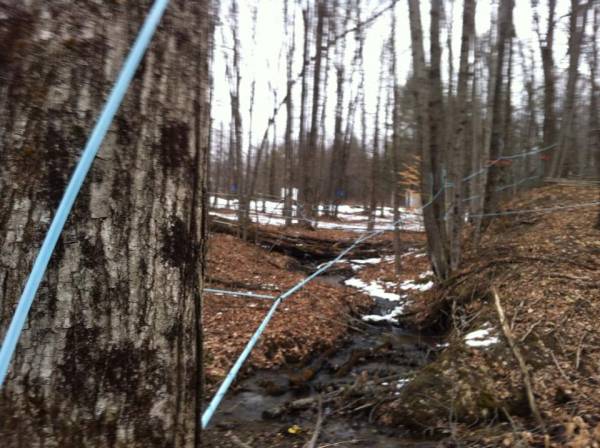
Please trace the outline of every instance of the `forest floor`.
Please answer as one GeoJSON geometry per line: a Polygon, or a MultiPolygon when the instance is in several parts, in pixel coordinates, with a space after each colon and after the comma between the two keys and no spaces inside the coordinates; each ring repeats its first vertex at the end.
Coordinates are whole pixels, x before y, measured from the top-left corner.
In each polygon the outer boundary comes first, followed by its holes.
{"type": "MultiPolygon", "coordinates": [[[[595,206],[539,213],[504,216],[495,220],[484,236],[477,252],[468,247],[461,269],[449,280],[412,301],[411,316],[405,323],[421,328],[452,327],[444,352],[409,381],[397,399],[379,408],[378,420],[380,424],[406,427],[439,435],[457,446],[523,446],[596,447],[600,446],[600,304],[600,231],[595,226],[599,209],[595,206]],[[508,331],[502,329],[499,307],[506,316],[508,331]],[[527,367],[520,365],[516,357],[520,355],[527,367]],[[492,288],[497,291],[498,307],[492,288]],[[510,348],[509,338],[516,348],[510,348]]],[[[598,201],[598,188],[559,185],[539,188],[523,194],[504,206],[503,210],[544,209],[598,201]]]]}
{"type": "MultiPolygon", "coordinates": [[[[325,351],[340,343],[357,317],[367,312],[373,305],[373,300],[358,289],[340,285],[336,278],[326,275],[309,283],[281,306],[250,357],[243,373],[247,374],[253,370],[277,367],[288,364],[301,363],[315,353],[325,351]]],[[[306,276],[306,265],[301,265],[297,259],[242,240],[232,235],[213,233],[210,238],[207,259],[208,288],[239,291],[275,296],[290,288],[306,276]]],[[[231,366],[236,355],[240,353],[251,335],[257,328],[270,306],[270,300],[238,298],[216,294],[204,293],[204,328],[205,372],[208,393],[212,392],[231,366]]],[[[287,232],[302,241],[302,236],[308,234],[313,238],[333,239],[339,241],[354,241],[356,233],[340,230],[321,230],[317,233],[299,228],[292,228],[287,232]]],[[[407,247],[423,246],[424,238],[421,233],[410,232],[403,235],[402,240],[407,247]]],[[[352,272],[348,262],[341,261],[332,272],[352,272]]],[[[390,234],[379,238],[390,254],[392,245],[390,234]]],[[[426,260],[422,258],[420,264],[426,267],[426,260]]],[[[393,275],[387,281],[395,279],[393,275]]]]}
{"type": "MultiPolygon", "coordinates": [[[[376,258],[348,259],[336,266],[334,274],[310,283],[280,307],[206,434],[206,447],[304,447],[316,433],[316,447],[552,446],[579,447],[600,447],[600,330],[595,322],[600,314],[600,231],[594,228],[598,209],[589,207],[542,214],[513,215],[496,219],[484,235],[477,253],[467,244],[462,268],[448,281],[434,286],[423,249],[424,236],[417,232],[403,232],[402,274],[395,276],[390,235],[381,236],[380,254],[376,258]],[[494,287],[509,330],[503,331],[494,297],[494,287]],[[526,376],[515,356],[515,351],[526,363],[526,376]]],[[[229,235],[212,234],[209,246],[208,276],[211,287],[277,295],[315,269],[318,263],[286,256],[229,235]]],[[[204,294],[207,401],[269,308],[266,301],[204,294]]],[[[503,205],[504,209],[538,209],[598,200],[598,190],[590,187],[554,186],[532,190],[503,205]]],[[[324,229],[314,232],[292,229],[293,236],[345,240],[357,237],[354,231],[324,229]]]]}

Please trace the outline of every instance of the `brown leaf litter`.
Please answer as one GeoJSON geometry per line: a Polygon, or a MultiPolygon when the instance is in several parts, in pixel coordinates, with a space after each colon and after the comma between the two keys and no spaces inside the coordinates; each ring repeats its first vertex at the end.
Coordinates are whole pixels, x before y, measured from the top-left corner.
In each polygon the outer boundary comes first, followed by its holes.
{"type": "MultiPolygon", "coordinates": [[[[245,373],[254,369],[272,368],[290,363],[297,363],[333,346],[341,340],[347,331],[348,316],[367,310],[372,303],[370,298],[351,289],[317,279],[281,304],[246,364],[245,373]]],[[[207,265],[207,276],[210,280],[209,287],[229,290],[246,291],[276,296],[301,280],[306,274],[291,269],[297,264],[288,257],[262,248],[229,235],[214,234],[210,237],[207,265]]],[[[264,317],[271,303],[267,300],[240,298],[204,293],[204,330],[205,371],[209,393],[224,376],[264,317]]]]}
{"type": "MultiPolygon", "coordinates": [[[[438,359],[420,371],[403,389],[401,397],[380,409],[379,422],[389,425],[410,427],[414,430],[435,434],[457,443],[472,446],[517,446],[600,447],[600,297],[600,231],[595,227],[598,211],[597,206],[551,212],[504,216],[495,220],[485,234],[478,251],[468,248],[460,271],[413,304],[411,323],[421,328],[442,327],[451,328],[448,346],[438,359]],[[534,398],[547,430],[545,435],[533,416],[525,394],[523,375],[502,331],[490,291],[491,286],[496,287],[516,345],[523,354],[531,378],[534,398]]],[[[506,210],[545,208],[596,201],[599,193],[596,187],[558,186],[540,188],[523,194],[504,206],[506,210]]]]}

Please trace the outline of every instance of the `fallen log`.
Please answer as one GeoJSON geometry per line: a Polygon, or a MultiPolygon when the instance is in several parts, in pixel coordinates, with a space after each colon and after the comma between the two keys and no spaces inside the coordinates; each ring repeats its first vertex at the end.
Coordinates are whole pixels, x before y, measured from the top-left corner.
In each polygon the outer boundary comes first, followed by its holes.
{"type": "MultiPolygon", "coordinates": [[[[337,256],[339,252],[353,244],[354,239],[338,240],[322,237],[312,237],[305,234],[296,235],[271,227],[258,227],[254,225],[249,225],[247,231],[248,240],[267,248],[290,256],[303,261],[312,261],[319,262],[329,260],[337,256]]],[[[392,249],[391,244],[384,240],[367,241],[358,246],[352,253],[352,257],[359,258],[379,257],[384,253],[391,253],[392,249]]],[[[240,230],[237,221],[220,217],[210,219],[209,227],[212,232],[222,233],[239,236],[240,230]]]]}

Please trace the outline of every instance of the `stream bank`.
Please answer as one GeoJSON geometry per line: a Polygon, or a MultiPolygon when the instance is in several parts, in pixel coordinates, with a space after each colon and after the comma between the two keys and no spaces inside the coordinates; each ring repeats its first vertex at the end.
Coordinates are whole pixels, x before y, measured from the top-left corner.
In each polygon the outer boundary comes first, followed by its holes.
{"type": "MultiPolygon", "coordinates": [[[[205,446],[212,448],[239,446],[264,447],[302,447],[317,430],[319,443],[315,446],[364,447],[435,447],[437,442],[415,437],[408,433],[375,426],[374,414],[379,407],[397,397],[415,372],[433,360],[441,349],[440,337],[405,330],[396,324],[393,313],[411,292],[409,288],[401,294],[382,291],[392,286],[390,281],[361,280],[370,290],[359,285],[352,288],[345,286],[359,280],[358,275],[368,271],[377,271],[378,264],[389,263],[389,256],[378,259],[349,260],[340,265],[333,275],[318,278],[315,283],[345,290],[354,290],[354,294],[371,294],[371,306],[345,317],[348,321],[346,334],[333,346],[314,351],[301,362],[285,364],[276,369],[258,369],[247,373],[245,377],[238,381],[223,401],[210,428],[205,433],[205,446]],[[320,414],[323,422],[316,431],[316,427],[320,414]]],[[[311,266],[303,265],[302,270],[317,268],[315,262],[311,266]]],[[[414,254],[414,248],[407,248],[407,254],[414,254]]]]}

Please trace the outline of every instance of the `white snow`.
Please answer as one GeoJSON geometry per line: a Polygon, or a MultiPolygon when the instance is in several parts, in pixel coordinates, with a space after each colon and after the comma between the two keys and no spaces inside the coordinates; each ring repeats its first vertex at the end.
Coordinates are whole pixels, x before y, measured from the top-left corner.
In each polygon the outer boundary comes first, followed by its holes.
{"type": "Polygon", "coordinates": [[[399,389],[400,389],[409,382],[409,379],[399,379],[396,385],[396,388],[399,389]]]}
{"type": "Polygon", "coordinates": [[[379,298],[391,301],[398,301],[406,296],[401,296],[397,294],[393,293],[386,292],[383,286],[374,280],[367,284],[359,278],[354,277],[345,281],[346,286],[351,286],[361,290],[373,297],[379,298]]]}
{"type": "Polygon", "coordinates": [[[471,347],[486,347],[495,344],[499,341],[498,337],[490,335],[493,329],[486,326],[490,324],[486,324],[483,329],[476,330],[467,334],[464,339],[467,345],[471,347]]]}
{"type": "Polygon", "coordinates": [[[434,282],[430,281],[426,283],[415,283],[415,280],[408,280],[404,282],[400,285],[400,289],[405,290],[409,290],[426,291],[430,289],[434,286],[434,282]]]}
{"type": "Polygon", "coordinates": [[[394,308],[390,313],[383,315],[364,315],[362,318],[363,321],[370,322],[379,322],[386,321],[392,323],[397,323],[398,319],[397,318],[403,314],[404,309],[404,305],[401,305],[394,308]]]}
{"type": "Polygon", "coordinates": [[[354,259],[350,260],[351,266],[351,267],[355,272],[363,268],[367,265],[375,265],[381,263],[382,259],[380,258],[371,258],[367,259],[354,259]]]}
{"type": "MultiPolygon", "coordinates": [[[[357,277],[353,277],[345,281],[345,285],[356,288],[375,298],[386,300],[392,302],[401,302],[386,314],[376,314],[366,315],[361,318],[365,321],[374,322],[380,322],[385,321],[393,323],[397,323],[398,317],[402,315],[405,309],[407,294],[400,294],[388,292],[385,290],[394,289],[397,285],[393,282],[385,282],[372,280],[368,283],[357,277]]],[[[433,282],[430,281],[424,284],[415,283],[415,280],[407,280],[400,285],[401,290],[413,290],[424,291],[433,287],[433,282]]],[[[350,260],[352,268],[356,271],[367,264],[378,264],[386,261],[389,257],[358,260],[350,260]]],[[[430,270],[419,275],[419,279],[423,279],[433,274],[430,270]]]]}
{"type": "MultiPolygon", "coordinates": [[[[365,232],[368,225],[368,216],[364,214],[363,206],[339,205],[338,210],[338,217],[342,221],[338,222],[321,221],[317,219],[310,221],[316,228],[365,232]]],[[[278,201],[272,200],[252,200],[249,205],[250,211],[250,217],[253,222],[265,225],[283,226],[286,222],[283,213],[283,200],[278,201]]],[[[238,207],[238,200],[233,198],[228,201],[222,197],[210,196],[209,203],[213,209],[210,213],[212,215],[235,220],[237,217],[235,211],[238,207]]],[[[400,207],[401,220],[400,229],[422,231],[422,219],[421,214],[400,207]]],[[[385,208],[384,217],[380,217],[378,212],[375,219],[374,230],[393,230],[392,212],[391,208],[385,208]]],[[[298,223],[299,219],[292,219],[292,223],[298,223]]],[[[294,204],[292,208],[294,212],[298,209],[294,204]]],[[[323,211],[324,207],[320,205],[319,210],[323,211]]]]}
{"type": "Polygon", "coordinates": [[[351,263],[362,264],[377,264],[381,263],[382,259],[380,258],[369,258],[367,259],[354,259],[350,260],[351,263]]]}

